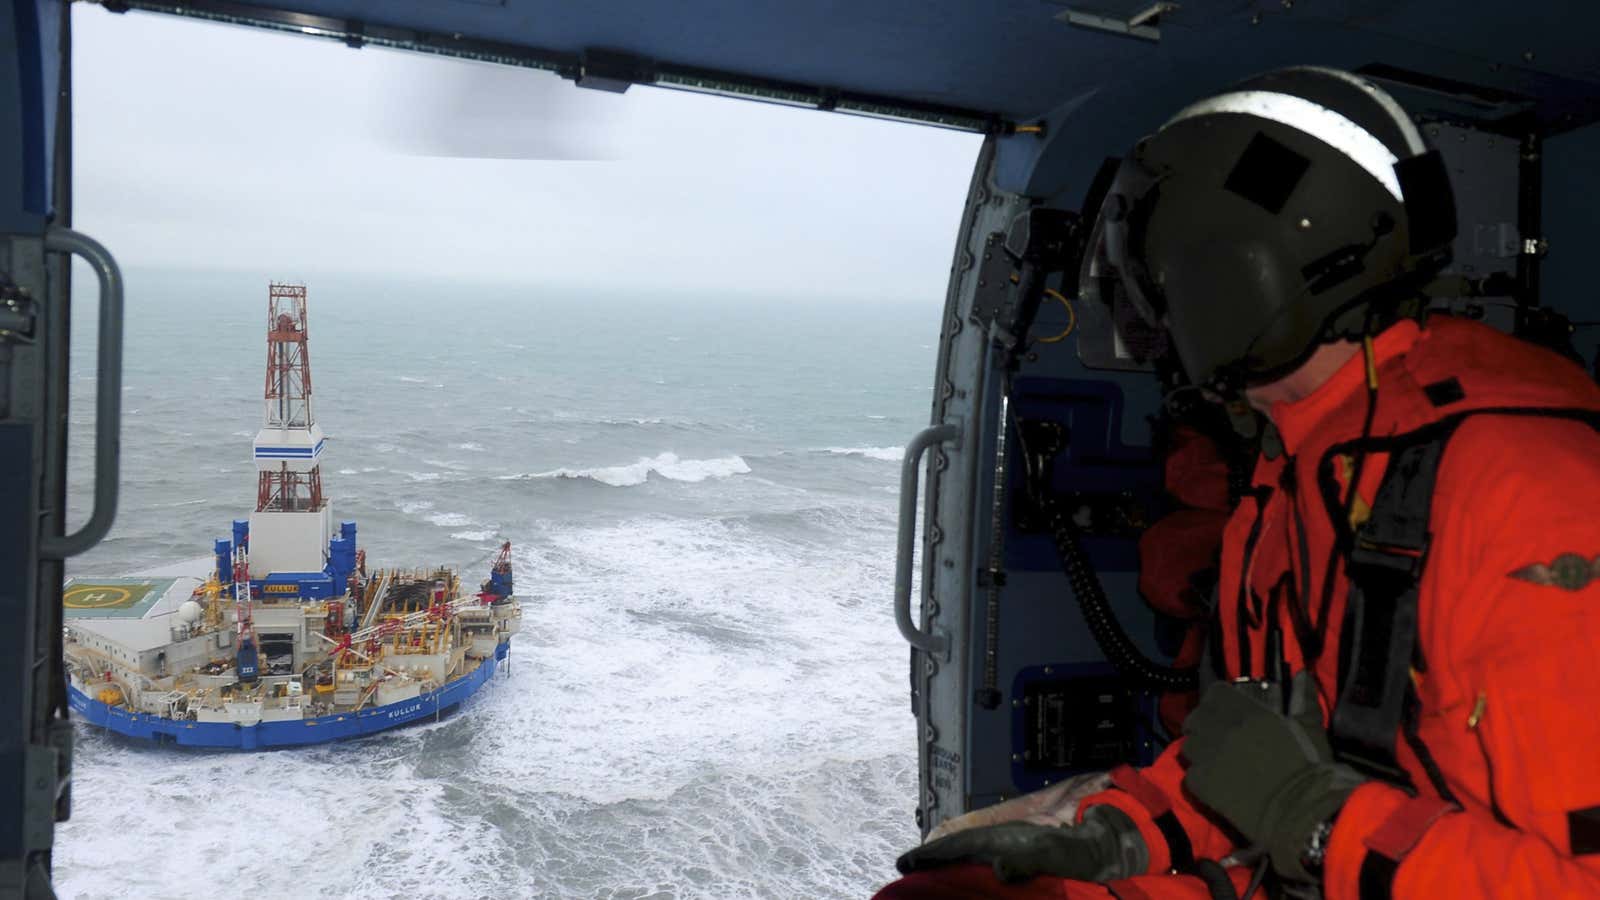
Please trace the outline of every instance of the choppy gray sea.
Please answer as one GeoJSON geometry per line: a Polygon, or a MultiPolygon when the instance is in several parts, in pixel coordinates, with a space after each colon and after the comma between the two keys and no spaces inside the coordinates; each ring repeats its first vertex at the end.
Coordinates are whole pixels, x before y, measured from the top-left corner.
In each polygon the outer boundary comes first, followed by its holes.
{"type": "MultiPolygon", "coordinates": [[[[339,745],[247,755],[156,750],[79,728],[72,821],[58,830],[57,885],[71,897],[862,897],[890,877],[894,855],[914,841],[915,743],[907,693],[907,655],[889,611],[899,447],[927,419],[940,302],[870,304],[765,295],[665,296],[339,277],[308,278],[315,412],[331,438],[322,467],[336,517],[355,521],[372,565],[454,564],[479,579],[499,541],[511,539],[525,619],[506,674],[446,721],[339,745]]],[[[250,440],[261,421],[266,284],[271,273],[222,273],[130,272],[122,504],[111,538],[72,565],[73,574],[120,574],[202,555],[254,501],[250,440]]],[[[73,427],[88,433],[90,404],[79,400],[73,427]]],[[[87,354],[81,354],[74,390],[88,390],[87,354]]],[[[75,496],[88,496],[87,470],[76,464],[75,496]]]]}

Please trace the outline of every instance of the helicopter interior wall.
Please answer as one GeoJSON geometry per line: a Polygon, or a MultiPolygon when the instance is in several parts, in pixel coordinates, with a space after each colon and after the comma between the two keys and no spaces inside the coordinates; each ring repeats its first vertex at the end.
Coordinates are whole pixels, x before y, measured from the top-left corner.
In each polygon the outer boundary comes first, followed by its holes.
{"type": "MultiPolygon", "coordinates": [[[[1042,787],[1077,772],[1150,759],[1164,742],[1154,715],[1154,696],[1130,689],[1109,664],[1091,636],[1049,532],[1030,501],[1023,434],[1037,421],[1059,424],[1068,440],[1049,469],[1049,491],[1066,501],[1082,531],[1083,544],[1118,618],[1136,644],[1152,659],[1170,662],[1182,633],[1152,611],[1137,592],[1137,536],[1161,504],[1161,471],[1152,444],[1161,395],[1151,374],[1086,368],[1076,351],[1077,319],[1066,301],[1046,301],[1033,328],[1035,339],[1007,381],[1002,353],[991,350],[982,421],[989,423],[982,457],[996,459],[1004,395],[1004,485],[996,505],[997,479],[980,479],[973,556],[980,567],[966,630],[972,670],[965,754],[969,809],[1042,787]]],[[[1048,284],[1066,297],[1072,293],[1057,274],[1048,284]]]]}
{"type": "Polygon", "coordinates": [[[1529,10],[1533,18],[1494,16],[1487,4],[1468,12],[1458,6],[1440,10],[1427,3],[1388,4],[1337,29],[1326,26],[1347,14],[1310,12],[1311,4],[1216,16],[1199,28],[1169,27],[1136,64],[1117,70],[1118,78],[1067,82],[1043,118],[1044,135],[1016,134],[999,140],[995,179],[999,188],[1035,197],[1061,197],[1074,210],[1106,155],[1118,155],[1189,102],[1250,76],[1285,66],[1314,64],[1384,75],[1386,85],[1409,110],[1440,113],[1452,121],[1532,120],[1547,134],[1581,126],[1600,117],[1600,81],[1592,64],[1592,51],[1562,38],[1584,18],[1600,19],[1600,7],[1529,10]],[[1451,96],[1450,90],[1471,88],[1464,96],[1451,96]],[[1447,24],[1451,40],[1445,41],[1439,27],[1447,24]]]}
{"type": "Polygon", "coordinates": [[[1573,334],[1574,347],[1583,355],[1593,373],[1600,373],[1600,273],[1597,269],[1593,249],[1600,240],[1600,172],[1600,125],[1594,125],[1549,139],[1544,146],[1543,201],[1543,229],[1550,246],[1541,270],[1541,302],[1566,314],[1577,326],[1573,334]]]}

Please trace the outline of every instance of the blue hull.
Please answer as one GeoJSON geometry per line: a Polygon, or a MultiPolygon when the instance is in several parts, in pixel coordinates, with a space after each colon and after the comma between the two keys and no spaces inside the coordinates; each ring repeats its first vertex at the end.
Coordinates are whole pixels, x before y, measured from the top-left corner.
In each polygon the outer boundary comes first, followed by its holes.
{"type": "Polygon", "coordinates": [[[485,659],[474,672],[411,699],[358,711],[290,721],[264,721],[247,727],[230,723],[178,721],[110,706],[89,697],[69,684],[69,699],[72,710],[88,723],[124,736],[186,747],[250,750],[319,744],[366,735],[433,718],[454,710],[489,681],[507,655],[509,644],[500,644],[493,659],[485,659]]]}

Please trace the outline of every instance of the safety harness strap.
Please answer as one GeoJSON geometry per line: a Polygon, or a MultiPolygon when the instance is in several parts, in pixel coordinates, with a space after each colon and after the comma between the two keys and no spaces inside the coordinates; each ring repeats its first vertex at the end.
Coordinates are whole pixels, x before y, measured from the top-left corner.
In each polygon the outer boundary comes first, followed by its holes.
{"type": "Polygon", "coordinates": [[[1351,588],[1342,631],[1344,648],[1340,688],[1330,724],[1330,740],[1343,761],[1369,773],[1393,782],[1405,777],[1396,757],[1396,738],[1400,734],[1417,636],[1419,586],[1430,538],[1429,521],[1438,465],[1453,428],[1394,453],[1374,500],[1369,517],[1356,532],[1346,565],[1351,588]]]}
{"type": "Polygon", "coordinates": [[[1434,798],[1410,797],[1394,810],[1381,825],[1363,840],[1367,850],[1358,877],[1359,900],[1390,900],[1395,876],[1400,864],[1438,818],[1457,809],[1454,805],[1434,798]]]}
{"type": "Polygon", "coordinates": [[[1438,467],[1449,439],[1466,419],[1479,415],[1568,419],[1583,422],[1600,431],[1600,411],[1578,408],[1483,407],[1459,412],[1412,432],[1345,443],[1328,449],[1324,462],[1341,452],[1389,452],[1389,465],[1373,501],[1369,517],[1356,531],[1346,563],[1351,588],[1342,624],[1339,693],[1330,721],[1330,740],[1341,761],[1375,777],[1403,786],[1411,781],[1396,759],[1396,740],[1403,732],[1407,699],[1414,686],[1409,673],[1417,650],[1419,585],[1426,560],[1430,534],[1429,522],[1438,467]]]}
{"type": "Polygon", "coordinates": [[[1151,816],[1154,824],[1166,840],[1172,870],[1180,872],[1188,872],[1193,868],[1195,861],[1192,844],[1173,810],[1170,800],[1162,790],[1149,782],[1133,767],[1124,764],[1109,772],[1112,783],[1139,802],[1151,816]]]}

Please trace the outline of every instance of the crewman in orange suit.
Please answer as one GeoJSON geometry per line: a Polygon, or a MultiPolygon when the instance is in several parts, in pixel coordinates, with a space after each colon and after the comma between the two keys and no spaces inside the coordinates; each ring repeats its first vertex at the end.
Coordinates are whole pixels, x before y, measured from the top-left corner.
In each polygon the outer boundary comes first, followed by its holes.
{"type": "Polygon", "coordinates": [[[1013,821],[949,833],[902,856],[902,877],[879,898],[1196,898],[1261,895],[1360,900],[1385,898],[1600,897],[1600,400],[1582,369],[1556,354],[1471,321],[1424,313],[1423,289],[1446,263],[1456,224],[1445,168],[1394,100],[1365,79],[1328,69],[1294,68],[1260,76],[1186,108],[1133,150],[1101,208],[1102,260],[1140,311],[1166,327],[1190,381],[1222,398],[1244,398],[1270,420],[1281,446],[1258,459],[1253,486],[1226,526],[1210,665],[1216,673],[1178,739],[1149,768],[1112,771],[1110,788],[1080,799],[1070,826],[1013,821]]]}

